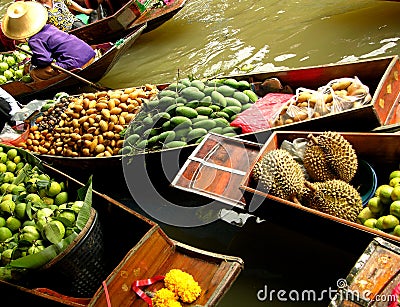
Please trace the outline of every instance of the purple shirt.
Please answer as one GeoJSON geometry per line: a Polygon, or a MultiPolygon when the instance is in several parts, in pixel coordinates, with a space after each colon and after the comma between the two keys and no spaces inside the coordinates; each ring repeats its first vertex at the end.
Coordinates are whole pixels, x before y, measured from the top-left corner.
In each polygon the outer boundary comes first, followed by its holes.
{"type": "Polygon", "coordinates": [[[95,51],[85,42],[75,36],[62,31],[50,24],[46,24],[41,31],[29,38],[28,43],[33,55],[31,60],[32,64],[40,68],[50,65],[53,60],[56,60],[57,65],[68,70],[81,67],[85,64],[92,58],[95,56],[95,51]]]}

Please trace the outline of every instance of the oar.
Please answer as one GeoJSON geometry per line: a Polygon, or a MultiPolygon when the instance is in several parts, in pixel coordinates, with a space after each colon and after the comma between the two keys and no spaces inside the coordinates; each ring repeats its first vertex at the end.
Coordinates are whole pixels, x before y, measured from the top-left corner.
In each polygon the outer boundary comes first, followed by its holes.
{"type": "MultiPolygon", "coordinates": [[[[110,88],[100,86],[82,77],[70,71],[59,66],[54,63],[52,63],[50,64],[53,69],[59,70],[85,83],[98,90],[110,90],[110,88]]],[[[16,46],[16,48],[22,51],[31,56],[33,55],[32,52],[26,50],[18,46],[16,46]]]]}

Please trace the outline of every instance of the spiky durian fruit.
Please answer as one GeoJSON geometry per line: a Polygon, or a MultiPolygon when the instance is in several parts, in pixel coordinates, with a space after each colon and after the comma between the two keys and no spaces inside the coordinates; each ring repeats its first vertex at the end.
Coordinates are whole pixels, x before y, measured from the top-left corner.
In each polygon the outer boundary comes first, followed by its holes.
{"type": "Polygon", "coordinates": [[[256,163],[252,171],[253,178],[260,183],[262,189],[270,194],[287,200],[293,200],[297,199],[299,194],[303,188],[304,180],[305,182],[304,174],[300,166],[286,150],[280,149],[275,149],[265,154],[260,161],[256,163]]]}
{"type": "Polygon", "coordinates": [[[335,179],[322,182],[309,183],[307,181],[304,183],[305,187],[302,194],[301,203],[306,206],[337,217],[345,219],[349,221],[355,222],[359,213],[360,213],[363,208],[361,196],[357,190],[350,184],[341,180],[335,179]]]}
{"type": "Polygon", "coordinates": [[[304,166],[312,180],[317,181],[323,181],[335,179],[340,179],[346,182],[350,182],[356,174],[358,163],[356,152],[350,143],[341,135],[335,132],[328,131],[323,133],[317,137],[314,137],[311,133],[308,137],[309,140],[306,147],[303,160],[304,166]]]}

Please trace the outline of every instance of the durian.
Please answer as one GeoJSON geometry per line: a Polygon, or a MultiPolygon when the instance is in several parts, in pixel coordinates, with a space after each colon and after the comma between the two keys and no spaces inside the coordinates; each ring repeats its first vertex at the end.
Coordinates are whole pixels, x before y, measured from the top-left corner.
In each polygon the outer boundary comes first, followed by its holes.
{"type": "Polygon", "coordinates": [[[356,222],[358,216],[363,208],[361,196],[357,190],[350,184],[341,180],[335,179],[327,181],[311,183],[307,181],[304,183],[305,187],[303,191],[301,201],[302,205],[306,206],[337,217],[342,218],[349,221],[356,222]]]}
{"type": "Polygon", "coordinates": [[[346,182],[350,182],[355,175],[358,167],[358,162],[356,152],[350,143],[341,135],[335,132],[328,131],[323,133],[317,137],[314,137],[311,133],[308,137],[309,140],[306,147],[303,159],[304,166],[312,180],[317,181],[323,181],[336,179],[340,179],[346,182]]]}
{"type": "Polygon", "coordinates": [[[288,200],[293,200],[297,199],[299,194],[303,188],[304,180],[305,182],[304,174],[299,163],[294,160],[290,153],[282,149],[275,149],[265,154],[255,165],[252,171],[252,176],[260,185],[263,190],[272,195],[288,200]]]}

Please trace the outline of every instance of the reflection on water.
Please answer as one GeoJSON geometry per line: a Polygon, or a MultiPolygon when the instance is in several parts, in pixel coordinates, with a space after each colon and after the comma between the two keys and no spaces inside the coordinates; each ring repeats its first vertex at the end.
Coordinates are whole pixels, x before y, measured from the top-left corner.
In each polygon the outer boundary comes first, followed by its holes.
{"type": "Polygon", "coordinates": [[[155,31],[143,35],[107,76],[101,81],[108,86],[119,87],[142,84],[146,82],[157,83],[170,82],[179,77],[193,76],[198,77],[206,77],[224,74],[244,72],[249,69],[257,71],[268,71],[288,67],[308,66],[382,56],[398,54],[398,40],[400,31],[400,22],[397,16],[400,12],[400,4],[386,1],[330,1],[318,2],[309,0],[295,1],[230,1],[216,0],[207,2],[191,0],[178,15],[155,31]]]}

